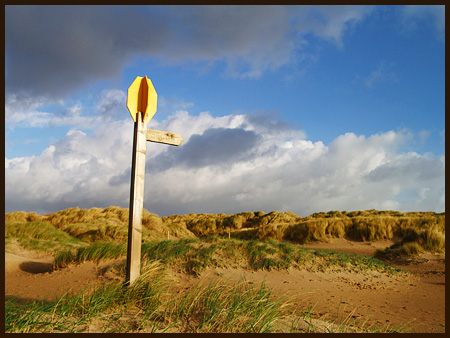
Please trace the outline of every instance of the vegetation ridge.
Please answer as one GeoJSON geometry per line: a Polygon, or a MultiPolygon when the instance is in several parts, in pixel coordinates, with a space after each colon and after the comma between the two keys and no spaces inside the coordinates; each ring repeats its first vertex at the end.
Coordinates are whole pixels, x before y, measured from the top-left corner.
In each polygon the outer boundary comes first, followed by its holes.
{"type": "MultiPolygon", "coordinates": [[[[346,212],[334,211],[315,213],[306,217],[301,217],[291,212],[243,212],[236,214],[190,214],[161,217],[144,209],[143,216],[143,242],[166,239],[199,238],[213,235],[250,240],[279,240],[303,244],[313,241],[327,241],[331,238],[345,238],[356,241],[395,240],[396,244],[389,248],[378,253],[379,257],[391,258],[401,255],[411,255],[426,251],[445,253],[445,213],[382,211],[371,210],[346,212]]],[[[99,241],[112,241],[126,243],[128,234],[128,209],[111,206],[105,209],[95,208],[87,209],[71,208],[47,215],[39,215],[35,213],[12,212],[5,215],[5,234],[7,243],[14,237],[26,248],[47,250],[53,252],[61,248],[61,243],[68,243],[73,247],[86,245],[99,241]]]]}

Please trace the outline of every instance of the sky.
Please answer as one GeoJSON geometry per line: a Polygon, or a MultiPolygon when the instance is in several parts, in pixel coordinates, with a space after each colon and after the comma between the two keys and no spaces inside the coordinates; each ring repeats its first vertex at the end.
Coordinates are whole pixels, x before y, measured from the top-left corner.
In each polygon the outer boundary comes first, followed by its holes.
{"type": "Polygon", "coordinates": [[[126,106],[128,88],[137,76],[148,76],[158,95],[157,111],[147,127],[179,134],[185,140],[179,147],[147,142],[144,208],[161,216],[191,213],[237,213],[245,211],[291,211],[303,217],[315,212],[364,210],[445,211],[445,7],[436,5],[408,6],[40,6],[5,6],[5,211],[32,211],[43,214],[70,208],[103,208],[114,205],[125,208],[129,207],[133,126],[133,120],[126,106]]]}

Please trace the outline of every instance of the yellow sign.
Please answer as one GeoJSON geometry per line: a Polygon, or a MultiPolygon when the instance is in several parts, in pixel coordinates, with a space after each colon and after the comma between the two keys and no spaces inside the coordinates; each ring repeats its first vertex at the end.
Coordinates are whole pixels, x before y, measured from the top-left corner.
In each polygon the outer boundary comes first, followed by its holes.
{"type": "Polygon", "coordinates": [[[127,106],[135,123],[136,121],[136,116],[139,111],[143,113],[143,120],[144,122],[147,116],[149,122],[156,112],[157,104],[157,94],[153,86],[151,81],[145,76],[144,78],[138,76],[131,85],[128,90],[127,102],[127,106]]]}

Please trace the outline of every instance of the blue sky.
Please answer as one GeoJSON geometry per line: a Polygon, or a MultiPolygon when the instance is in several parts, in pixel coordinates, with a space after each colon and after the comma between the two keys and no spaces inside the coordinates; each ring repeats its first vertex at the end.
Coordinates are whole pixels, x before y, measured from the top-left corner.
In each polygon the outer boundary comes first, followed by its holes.
{"type": "Polygon", "coordinates": [[[149,76],[158,94],[158,109],[148,127],[182,134],[185,141],[179,148],[148,143],[144,208],[162,216],[193,212],[290,211],[305,216],[313,212],[334,210],[391,209],[406,211],[445,211],[445,6],[67,6],[6,6],[5,84],[5,179],[6,211],[23,210],[44,213],[72,207],[88,208],[115,205],[128,208],[131,160],[132,120],[126,106],[126,91],[137,76],[149,76]]]}

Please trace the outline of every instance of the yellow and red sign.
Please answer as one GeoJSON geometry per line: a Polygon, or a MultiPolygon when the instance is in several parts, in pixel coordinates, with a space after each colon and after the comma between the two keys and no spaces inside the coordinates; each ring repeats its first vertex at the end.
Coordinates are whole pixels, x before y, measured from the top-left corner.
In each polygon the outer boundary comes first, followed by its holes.
{"type": "Polygon", "coordinates": [[[128,109],[135,123],[136,121],[136,116],[139,111],[143,113],[143,122],[147,117],[147,122],[150,121],[156,112],[157,106],[157,94],[150,79],[147,78],[147,76],[143,77],[136,77],[136,78],[128,89],[127,104],[128,109]]]}

